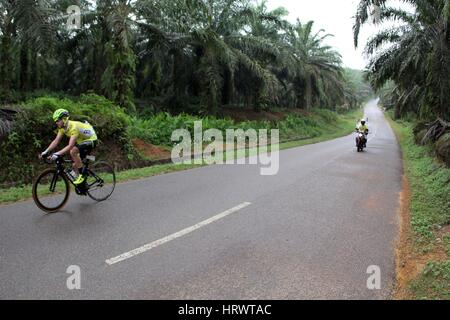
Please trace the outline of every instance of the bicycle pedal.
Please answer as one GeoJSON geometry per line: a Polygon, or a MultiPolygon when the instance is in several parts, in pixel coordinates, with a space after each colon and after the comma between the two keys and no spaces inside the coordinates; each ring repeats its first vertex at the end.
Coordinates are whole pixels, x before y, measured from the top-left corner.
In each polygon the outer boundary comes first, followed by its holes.
{"type": "Polygon", "coordinates": [[[75,190],[76,194],[82,196],[87,196],[87,190],[83,189],[81,189],[78,187],[76,187],[75,190]]]}

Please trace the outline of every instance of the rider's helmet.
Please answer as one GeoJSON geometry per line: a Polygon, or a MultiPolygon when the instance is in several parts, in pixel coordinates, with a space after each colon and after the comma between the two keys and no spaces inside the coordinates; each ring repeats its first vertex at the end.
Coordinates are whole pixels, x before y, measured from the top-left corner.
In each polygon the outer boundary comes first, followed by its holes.
{"type": "Polygon", "coordinates": [[[366,121],[365,119],[361,119],[361,124],[364,125],[365,125],[366,121]]]}
{"type": "Polygon", "coordinates": [[[57,109],[53,114],[53,118],[54,122],[55,122],[61,119],[65,118],[67,118],[63,120],[67,120],[69,117],[69,112],[65,109],[57,109]]]}

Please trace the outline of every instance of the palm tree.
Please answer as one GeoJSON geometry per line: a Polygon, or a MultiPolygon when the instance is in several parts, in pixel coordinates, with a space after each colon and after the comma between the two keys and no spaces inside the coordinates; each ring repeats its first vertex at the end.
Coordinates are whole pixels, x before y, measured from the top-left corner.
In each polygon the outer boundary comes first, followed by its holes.
{"type": "Polygon", "coordinates": [[[19,87],[23,89],[29,89],[33,78],[36,74],[35,69],[38,55],[51,49],[56,41],[56,32],[51,20],[53,12],[52,3],[47,0],[3,0],[0,5],[0,30],[2,35],[1,48],[2,64],[1,62],[0,73],[2,80],[2,89],[9,90],[13,76],[12,67],[12,53],[13,47],[18,48],[20,53],[19,64],[20,64],[19,87]]]}
{"type": "Polygon", "coordinates": [[[252,106],[256,111],[270,106],[301,107],[308,109],[317,106],[332,108],[351,96],[352,87],[345,87],[340,55],[322,42],[327,36],[321,31],[312,33],[313,23],[291,25],[285,19],[287,12],[283,7],[269,11],[265,1],[239,0],[99,0],[94,3],[87,0],[74,0],[83,10],[82,27],[76,30],[65,30],[63,14],[71,0],[2,0],[0,4],[0,87],[29,90],[41,87],[77,94],[90,90],[108,97],[129,111],[134,111],[135,95],[138,100],[169,108],[177,112],[188,111],[217,113],[223,105],[252,106]]]}
{"type": "MultiPolygon", "coordinates": [[[[141,22],[145,32],[156,42],[158,46],[169,50],[176,59],[172,59],[173,70],[178,72],[172,72],[174,85],[180,77],[185,76],[195,81],[203,105],[208,113],[216,113],[221,102],[228,103],[235,90],[235,73],[244,68],[248,74],[254,78],[254,93],[256,106],[263,97],[274,96],[275,87],[278,83],[276,77],[251,54],[269,49],[260,39],[242,31],[253,16],[249,0],[230,0],[210,1],[192,0],[190,1],[179,1],[158,3],[147,1],[141,3],[142,12],[151,12],[148,6],[153,9],[158,8],[163,14],[157,19],[164,20],[164,24],[158,23],[141,22]],[[195,68],[186,69],[179,65],[187,62],[195,63],[195,68]],[[155,27],[162,24],[162,28],[155,27]],[[179,16],[182,11],[184,16],[179,16]],[[186,76],[186,72],[192,74],[186,76]]],[[[154,48],[149,48],[141,54],[151,53],[155,54],[154,48]]],[[[180,90],[174,89],[174,93],[180,94],[180,90]]]]}
{"type": "MultiPolygon", "coordinates": [[[[83,14],[83,24],[81,28],[74,31],[70,30],[59,30],[60,40],[58,53],[61,58],[59,63],[62,67],[59,72],[64,72],[67,76],[60,76],[67,81],[61,83],[63,90],[69,90],[77,94],[88,90],[92,90],[107,97],[128,111],[134,112],[135,64],[136,59],[133,48],[134,36],[132,15],[134,10],[130,0],[99,0],[89,13],[83,14]]],[[[82,7],[88,7],[88,2],[82,7]]]]}
{"type": "Polygon", "coordinates": [[[106,96],[114,101],[120,106],[132,112],[135,112],[134,98],[136,57],[132,47],[131,15],[133,11],[131,4],[131,0],[117,0],[115,1],[99,1],[99,11],[106,19],[108,29],[111,33],[110,39],[105,45],[105,51],[107,62],[107,66],[102,78],[102,87],[106,96]]]}
{"type": "Polygon", "coordinates": [[[321,35],[324,30],[313,33],[312,31],[314,23],[313,21],[303,24],[297,20],[297,24],[291,28],[285,37],[285,48],[289,53],[290,58],[285,61],[295,61],[293,73],[293,81],[298,101],[305,109],[309,109],[315,104],[325,104],[328,108],[337,97],[343,98],[343,76],[341,64],[341,56],[329,46],[323,44],[323,40],[332,35],[329,34],[321,35]]]}
{"type": "Polygon", "coordinates": [[[13,5],[13,0],[0,2],[0,28],[2,36],[1,40],[0,55],[1,59],[0,66],[0,86],[3,92],[7,92],[10,90],[12,79],[12,52],[11,54],[12,39],[15,28],[13,21],[12,11],[13,5]]]}
{"type": "Polygon", "coordinates": [[[369,76],[374,87],[381,88],[388,80],[393,80],[397,87],[398,99],[396,105],[396,116],[400,116],[404,112],[410,110],[416,112],[422,117],[429,117],[436,115],[445,118],[449,118],[450,92],[450,6],[448,0],[411,0],[402,2],[408,3],[414,7],[414,13],[410,13],[404,10],[388,6],[388,1],[362,0],[359,6],[354,29],[355,35],[355,44],[358,37],[360,26],[368,21],[368,13],[375,3],[380,6],[380,23],[395,20],[402,23],[389,29],[384,29],[367,42],[366,52],[372,56],[369,66],[369,76]]]}

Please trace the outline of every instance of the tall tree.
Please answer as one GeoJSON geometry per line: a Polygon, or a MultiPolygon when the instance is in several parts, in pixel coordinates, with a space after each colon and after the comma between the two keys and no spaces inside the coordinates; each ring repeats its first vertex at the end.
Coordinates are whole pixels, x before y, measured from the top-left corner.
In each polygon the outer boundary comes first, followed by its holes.
{"type": "Polygon", "coordinates": [[[366,52],[372,56],[369,66],[369,76],[373,85],[377,88],[381,88],[387,81],[393,80],[397,87],[396,117],[407,111],[413,111],[422,117],[439,116],[445,118],[450,117],[450,29],[449,18],[450,6],[448,0],[402,0],[415,8],[413,13],[389,6],[389,1],[362,0],[359,6],[355,24],[355,39],[357,40],[361,25],[368,22],[370,10],[375,4],[380,7],[379,23],[394,20],[398,22],[396,26],[382,30],[369,41],[366,46],[366,52]]]}
{"type": "Polygon", "coordinates": [[[102,77],[102,86],[106,95],[121,106],[130,111],[135,111],[134,98],[135,76],[135,54],[132,48],[132,39],[131,20],[132,8],[130,0],[117,0],[115,1],[106,1],[105,5],[100,7],[101,11],[105,14],[111,35],[111,39],[106,44],[106,49],[107,67],[102,77]]]}

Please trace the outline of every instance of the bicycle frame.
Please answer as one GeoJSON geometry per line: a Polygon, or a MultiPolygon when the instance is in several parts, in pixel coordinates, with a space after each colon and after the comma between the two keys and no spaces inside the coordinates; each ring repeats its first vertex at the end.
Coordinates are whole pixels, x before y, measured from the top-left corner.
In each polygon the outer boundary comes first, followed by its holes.
{"type": "MultiPolygon", "coordinates": [[[[73,180],[69,178],[66,172],[66,168],[64,164],[68,163],[72,164],[74,160],[67,160],[62,157],[58,157],[55,161],[57,172],[54,176],[50,185],[50,191],[54,192],[56,186],[57,178],[60,175],[66,177],[75,188],[77,191],[77,187],[73,182],[73,180]]],[[[82,162],[84,166],[84,170],[89,170],[89,172],[98,180],[95,182],[101,181],[96,174],[88,169],[89,164],[89,160],[87,159],[83,159],[82,162]]],[[[44,160],[46,163],[50,164],[51,162],[44,160]]],[[[90,185],[87,187],[89,188],[92,186],[90,185]]]]}

